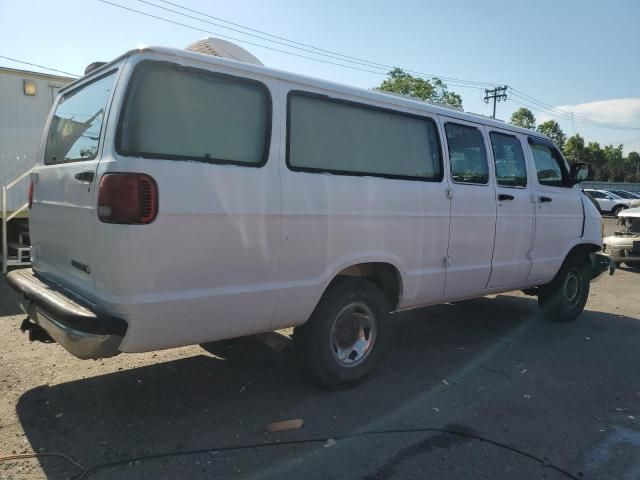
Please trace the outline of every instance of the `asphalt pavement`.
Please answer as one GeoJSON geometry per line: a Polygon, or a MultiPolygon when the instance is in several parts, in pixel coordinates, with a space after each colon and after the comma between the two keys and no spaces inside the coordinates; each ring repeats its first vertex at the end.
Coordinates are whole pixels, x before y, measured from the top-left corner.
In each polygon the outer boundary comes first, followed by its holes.
{"type": "MultiPolygon", "coordinates": [[[[195,346],[145,354],[129,354],[99,361],[83,361],[73,358],[58,346],[30,342],[19,330],[21,316],[2,278],[0,288],[0,456],[30,452],[63,453],[87,468],[116,461],[122,463],[94,471],[86,478],[101,479],[249,478],[370,479],[440,478],[447,479],[551,479],[576,478],[640,479],[640,374],[638,368],[640,337],[640,271],[624,268],[593,283],[587,310],[574,324],[553,324],[542,319],[535,299],[517,292],[415,310],[395,315],[390,348],[374,373],[361,385],[342,391],[324,391],[305,379],[292,358],[252,342],[222,350],[215,356],[195,346]],[[266,433],[267,423],[295,418],[304,419],[303,428],[279,433],[266,433]],[[142,459],[138,457],[161,454],[167,457],[142,459]],[[228,446],[238,449],[215,451],[228,446]]],[[[0,479],[70,478],[81,471],[60,457],[43,457],[0,464],[0,479]]],[[[607,219],[608,232],[615,221],[607,219]]]]}

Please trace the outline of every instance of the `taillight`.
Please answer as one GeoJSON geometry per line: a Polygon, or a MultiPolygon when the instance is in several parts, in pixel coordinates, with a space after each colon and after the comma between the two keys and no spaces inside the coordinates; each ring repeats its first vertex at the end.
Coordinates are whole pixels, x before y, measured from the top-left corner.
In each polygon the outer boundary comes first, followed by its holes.
{"type": "Polygon", "coordinates": [[[28,194],[28,208],[31,209],[33,201],[34,186],[34,182],[32,180],[29,185],[28,194]]]}
{"type": "Polygon", "coordinates": [[[156,182],[149,175],[136,173],[107,173],[101,179],[98,194],[98,216],[101,221],[106,223],[127,224],[148,224],[154,220],[158,211],[158,195],[156,182]]]}

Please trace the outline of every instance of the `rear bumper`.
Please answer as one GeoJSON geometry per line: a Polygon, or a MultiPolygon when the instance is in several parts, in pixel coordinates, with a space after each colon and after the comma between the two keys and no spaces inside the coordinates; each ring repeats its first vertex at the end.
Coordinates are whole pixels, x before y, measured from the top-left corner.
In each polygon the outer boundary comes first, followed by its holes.
{"type": "Polygon", "coordinates": [[[47,281],[36,275],[31,268],[11,271],[7,276],[7,284],[20,295],[20,305],[27,315],[40,326],[58,343],[75,356],[82,359],[92,359],[110,357],[118,354],[120,344],[127,330],[127,323],[122,319],[101,312],[93,306],[79,303],[71,292],[67,291],[62,287],[47,281]]]}

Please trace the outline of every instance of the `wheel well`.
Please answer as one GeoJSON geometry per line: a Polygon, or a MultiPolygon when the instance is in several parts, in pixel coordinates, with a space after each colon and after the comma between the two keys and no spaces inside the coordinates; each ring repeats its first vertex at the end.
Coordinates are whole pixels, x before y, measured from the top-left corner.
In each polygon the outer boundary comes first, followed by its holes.
{"type": "Polygon", "coordinates": [[[382,292],[387,300],[392,311],[397,308],[402,292],[402,283],[401,276],[396,267],[388,263],[380,262],[372,262],[353,265],[344,269],[337,274],[336,278],[340,276],[352,276],[364,278],[375,284],[382,292]]]}
{"type": "Polygon", "coordinates": [[[628,208],[628,206],[623,204],[617,204],[619,205],[615,205],[611,210],[612,212],[620,208],[620,209],[624,209],[628,208]]]}
{"type": "Polygon", "coordinates": [[[583,243],[585,244],[579,244],[575,246],[570,250],[565,258],[565,260],[572,257],[588,257],[589,254],[599,251],[601,247],[595,244],[583,243]]]}

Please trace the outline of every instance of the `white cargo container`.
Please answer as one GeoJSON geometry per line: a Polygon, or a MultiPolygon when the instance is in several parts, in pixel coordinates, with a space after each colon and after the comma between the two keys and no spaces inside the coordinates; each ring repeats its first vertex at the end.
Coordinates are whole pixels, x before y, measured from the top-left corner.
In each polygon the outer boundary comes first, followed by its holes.
{"type": "MultiPolygon", "coordinates": [[[[72,82],[74,78],[0,67],[0,186],[6,185],[34,166],[36,162],[37,151],[46,119],[59,89],[72,82]]],[[[9,213],[24,203],[27,197],[28,180],[13,188],[8,193],[8,204],[7,208],[9,213]]]]}
{"type": "Polygon", "coordinates": [[[15,221],[8,225],[7,220],[28,216],[28,210],[20,208],[27,202],[28,173],[35,165],[41,136],[49,112],[59,90],[73,81],[71,77],[52,75],[3,67],[0,67],[0,187],[2,191],[0,218],[2,222],[0,231],[3,235],[2,257],[3,271],[8,265],[24,265],[29,263],[30,251],[28,244],[27,225],[23,222],[16,225],[15,221]],[[5,224],[10,233],[8,243],[5,229],[5,224]]]}

